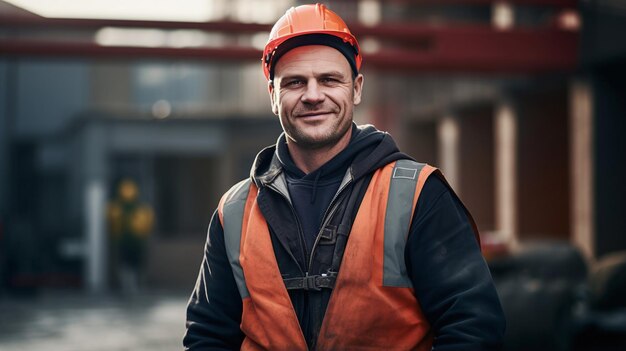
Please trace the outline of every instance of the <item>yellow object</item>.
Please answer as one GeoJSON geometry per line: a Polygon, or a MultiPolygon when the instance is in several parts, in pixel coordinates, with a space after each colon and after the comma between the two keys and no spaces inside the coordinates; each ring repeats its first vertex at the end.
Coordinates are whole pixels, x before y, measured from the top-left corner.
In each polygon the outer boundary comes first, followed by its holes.
{"type": "Polygon", "coordinates": [[[130,202],[135,201],[138,197],[138,192],[139,194],[138,188],[135,182],[129,179],[123,179],[119,185],[118,190],[118,195],[121,200],[126,202],[130,202]]]}
{"type": "Polygon", "coordinates": [[[153,225],[154,217],[153,210],[146,206],[139,206],[131,215],[130,224],[131,230],[133,233],[143,237],[148,235],[152,229],[153,225]]]}
{"type": "Polygon", "coordinates": [[[111,202],[108,206],[107,213],[110,234],[117,238],[124,232],[136,237],[147,237],[153,229],[154,221],[154,212],[150,206],[137,203],[139,192],[137,184],[132,179],[123,179],[118,186],[116,199],[111,202]]]}

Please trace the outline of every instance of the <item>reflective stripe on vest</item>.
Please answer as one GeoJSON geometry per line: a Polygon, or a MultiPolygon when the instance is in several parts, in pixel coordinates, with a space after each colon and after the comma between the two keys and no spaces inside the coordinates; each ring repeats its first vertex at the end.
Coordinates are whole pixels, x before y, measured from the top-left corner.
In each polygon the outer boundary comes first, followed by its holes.
{"type": "Polygon", "coordinates": [[[224,230],[224,238],[226,251],[241,297],[244,298],[249,296],[239,259],[241,236],[245,209],[249,194],[255,194],[250,189],[251,179],[246,179],[233,186],[222,198],[218,207],[219,209],[218,214],[224,230]]]}
{"type": "MultiPolygon", "coordinates": [[[[401,160],[377,170],[374,174],[358,210],[347,244],[337,280],[318,338],[317,350],[347,349],[394,349],[429,350],[432,344],[431,328],[422,313],[408,277],[404,259],[404,250],[412,218],[420,192],[426,180],[436,169],[430,166],[406,160],[401,160]]],[[[242,330],[246,336],[241,349],[307,350],[306,343],[278,268],[267,225],[256,203],[256,187],[248,180],[234,187],[220,200],[219,213],[224,230],[227,254],[243,301],[242,330]]]]}
{"type": "Polygon", "coordinates": [[[384,264],[383,285],[387,286],[406,287],[413,287],[407,273],[404,257],[404,245],[408,235],[415,203],[417,199],[414,200],[415,188],[418,180],[418,176],[425,165],[408,160],[399,160],[394,167],[389,187],[389,192],[387,204],[385,219],[384,252],[384,264]]]}

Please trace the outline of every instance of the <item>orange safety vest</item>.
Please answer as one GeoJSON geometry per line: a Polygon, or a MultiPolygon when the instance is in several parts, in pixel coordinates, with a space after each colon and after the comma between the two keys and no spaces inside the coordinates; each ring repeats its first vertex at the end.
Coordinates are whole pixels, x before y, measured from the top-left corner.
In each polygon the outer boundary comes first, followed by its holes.
{"type": "MultiPolygon", "coordinates": [[[[320,331],[316,348],[322,350],[368,349],[405,350],[430,350],[433,342],[431,327],[423,314],[406,270],[404,258],[404,250],[413,213],[424,184],[436,168],[408,160],[399,160],[377,170],[373,176],[359,208],[351,230],[339,272],[320,331]]],[[[245,335],[241,350],[307,350],[307,345],[277,264],[267,224],[257,204],[257,187],[248,179],[237,184],[222,197],[218,209],[218,214],[224,230],[226,251],[243,301],[241,329],[245,335]]]]}

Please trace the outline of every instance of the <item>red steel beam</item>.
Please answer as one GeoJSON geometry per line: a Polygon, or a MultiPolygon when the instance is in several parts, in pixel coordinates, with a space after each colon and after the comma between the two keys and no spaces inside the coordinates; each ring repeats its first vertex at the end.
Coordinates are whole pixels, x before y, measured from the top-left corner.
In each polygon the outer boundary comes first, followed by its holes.
{"type": "Polygon", "coordinates": [[[450,40],[450,38],[460,38],[464,41],[483,38],[497,41],[511,37],[516,37],[525,33],[533,35],[540,35],[547,34],[551,36],[563,37],[578,36],[578,32],[562,30],[558,28],[554,25],[545,27],[515,27],[505,30],[498,29],[490,25],[476,24],[421,25],[417,24],[401,24],[382,24],[374,26],[368,26],[357,24],[350,27],[353,33],[359,38],[364,36],[393,41],[407,43],[422,43],[429,40],[450,40]]]}
{"type": "Polygon", "coordinates": [[[56,18],[13,16],[0,15],[0,28],[31,29],[49,29],[53,28],[64,29],[91,30],[96,30],[105,27],[139,28],[162,29],[193,29],[205,31],[210,31],[225,32],[237,34],[251,33],[267,31],[271,30],[272,25],[268,24],[248,23],[229,21],[195,22],[167,21],[131,20],[113,19],[92,19],[70,18],[56,18]]]}
{"type": "MultiPolygon", "coordinates": [[[[247,34],[271,31],[271,25],[265,24],[231,22],[227,21],[203,22],[140,21],[134,20],[116,20],[51,18],[35,17],[8,17],[0,15],[0,28],[9,28],[18,30],[29,29],[49,31],[53,29],[96,30],[105,27],[136,28],[179,29],[192,29],[206,31],[220,32],[226,34],[247,34]]],[[[368,26],[358,23],[352,23],[348,25],[357,37],[364,36],[406,42],[420,42],[438,32],[442,33],[460,31],[473,35],[488,35],[496,30],[491,25],[485,24],[460,25],[450,24],[435,27],[427,25],[411,23],[384,23],[372,26],[368,26]]],[[[553,26],[535,28],[539,30],[559,30],[553,26]]],[[[526,30],[523,28],[515,28],[514,30],[526,30]]]]}
{"type": "MultiPolygon", "coordinates": [[[[435,26],[412,24],[385,23],[374,26],[367,26],[354,22],[350,28],[360,38],[369,37],[380,40],[386,48],[377,53],[364,53],[367,66],[379,69],[461,71],[528,72],[575,69],[577,62],[578,32],[559,30],[555,27],[515,28],[504,31],[498,30],[489,25],[457,25],[435,26]]],[[[35,41],[24,39],[1,39],[0,44],[0,55],[39,56],[67,56],[133,58],[149,58],[220,60],[254,60],[260,57],[260,50],[248,47],[231,47],[213,48],[129,47],[99,46],[94,43],[60,42],[52,33],[50,39],[35,41]]],[[[242,23],[224,21],[208,22],[186,22],[82,19],[55,19],[39,17],[0,17],[0,28],[8,28],[8,38],[12,31],[28,28],[37,32],[61,29],[93,31],[105,27],[180,29],[192,29],[230,34],[247,34],[269,31],[271,26],[266,24],[242,23]]],[[[549,2],[537,0],[517,0],[521,2],[549,2]]],[[[570,0],[550,0],[551,3],[570,0]]]]}
{"type": "MultiPolygon", "coordinates": [[[[198,30],[212,32],[221,32],[231,34],[248,34],[262,32],[270,32],[272,24],[247,23],[230,21],[192,22],[166,21],[129,20],[113,19],[89,19],[67,18],[50,18],[0,15],[0,28],[8,28],[20,30],[27,29],[41,30],[60,29],[91,30],[96,30],[106,27],[162,29],[168,30],[185,29],[198,30]]],[[[424,26],[420,26],[413,23],[383,23],[373,26],[366,26],[358,22],[348,23],[350,30],[358,36],[363,34],[377,36],[381,33],[393,33],[393,35],[402,37],[411,36],[413,32],[423,30],[424,26]]],[[[445,26],[455,26],[453,22],[445,26]]],[[[486,28],[490,28],[489,24],[485,24],[486,28]]]]}
{"type": "Polygon", "coordinates": [[[211,60],[228,60],[244,61],[259,60],[263,52],[249,47],[191,48],[154,47],[102,46],[91,43],[72,43],[53,41],[15,40],[0,40],[0,56],[54,57],[79,57],[102,58],[133,59],[140,58],[188,59],[211,60]]]}
{"type": "MultiPolygon", "coordinates": [[[[469,26],[467,27],[454,27],[435,29],[414,29],[408,37],[412,40],[399,47],[382,50],[374,55],[363,54],[365,62],[377,67],[409,70],[450,71],[512,73],[525,73],[574,70],[578,64],[578,47],[579,37],[578,33],[552,29],[516,29],[501,31],[485,27],[469,26]]],[[[393,31],[387,32],[383,30],[377,34],[381,37],[388,36],[393,39],[393,31]]]]}
{"type": "MultiPolygon", "coordinates": [[[[577,67],[578,33],[551,29],[516,29],[500,31],[485,27],[469,26],[461,28],[452,28],[414,27],[404,39],[408,41],[400,46],[387,48],[371,53],[364,52],[364,67],[382,70],[460,72],[525,73],[557,71],[571,71],[577,67]]],[[[71,43],[47,41],[35,41],[3,39],[0,43],[0,55],[4,56],[116,58],[120,59],[139,58],[187,59],[213,61],[249,61],[260,60],[261,51],[250,47],[193,48],[100,46],[92,43],[71,43]]],[[[396,29],[381,30],[378,34],[379,38],[393,38],[396,29]]]]}

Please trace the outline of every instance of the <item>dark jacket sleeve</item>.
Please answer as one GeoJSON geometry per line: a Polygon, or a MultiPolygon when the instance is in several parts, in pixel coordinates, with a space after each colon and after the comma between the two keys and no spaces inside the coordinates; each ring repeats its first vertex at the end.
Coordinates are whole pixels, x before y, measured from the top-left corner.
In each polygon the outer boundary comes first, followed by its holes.
{"type": "Polygon", "coordinates": [[[226,253],[223,232],[216,210],[210,222],[203,258],[196,284],[187,306],[186,332],[182,342],[186,350],[239,350],[244,337],[240,329],[242,310],[242,302],[226,253]]]}
{"type": "Polygon", "coordinates": [[[433,175],[426,182],[415,210],[405,253],[407,269],[422,309],[433,329],[435,339],[433,347],[433,351],[456,350],[497,350],[501,348],[505,327],[505,318],[487,265],[481,254],[474,232],[462,205],[458,199],[437,175],[433,175]]]}

